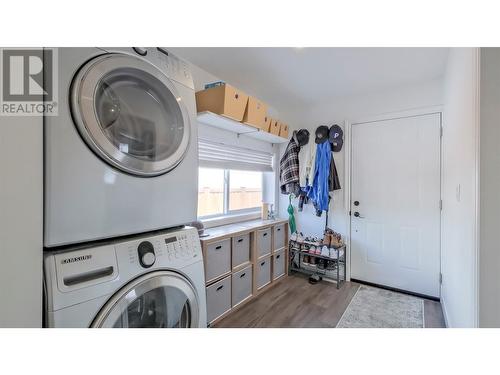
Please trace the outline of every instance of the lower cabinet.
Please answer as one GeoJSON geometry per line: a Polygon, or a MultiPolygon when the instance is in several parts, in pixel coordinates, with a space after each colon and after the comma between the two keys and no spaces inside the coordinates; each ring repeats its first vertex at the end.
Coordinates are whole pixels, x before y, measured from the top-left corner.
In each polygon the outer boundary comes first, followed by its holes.
{"type": "Polygon", "coordinates": [[[212,324],[228,313],[233,309],[237,308],[257,295],[276,280],[285,275],[287,251],[284,246],[286,242],[287,223],[272,225],[263,228],[242,232],[203,244],[205,269],[205,276],[207,285],[206,290],[207,318],[208,324],[212,324]]]}
{"type": "Polygon", "coordinates": [[[253,278],[253,273],[252,264],[242,270],[234,273],[232,276],[232,307],[235,307],[239,304],[244,301],[248,298],[252,296],[253,278]]]}
{"type": "Polygon", "coordinates": [[[271,257],[266,257],[268,258],[264,258],[257,260],[256,270],[257,284],[257,289],[260,289],[267,285],[271,282],[271,257]]]}
{"type": "Polygon", "coordinates": [[[206,288],[207,318],[208,323],[212,322],[224,314],[231,309],[231,276],[229,276],[211,285],[206,288]]]}

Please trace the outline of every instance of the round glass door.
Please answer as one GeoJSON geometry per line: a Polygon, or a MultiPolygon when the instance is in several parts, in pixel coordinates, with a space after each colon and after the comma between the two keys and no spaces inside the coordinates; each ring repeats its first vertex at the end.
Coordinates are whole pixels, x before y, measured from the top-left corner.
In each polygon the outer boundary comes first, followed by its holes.
{"type": "Polygon", "coordinates": [[[96,58],[85,65],[79,72],[73,81],[72,94],[72,111],[75,122],[82,137],[91,149],[105,161],[125,172],[141,176],[153,176],[168,172],[182,160],[188,147],[190,134],[190,124],[184,105],[173,84],[162,72],[153,65],[136,57],[122,54],[108,54],[96,58]]]}
{"type": "Polygon", "coordinates": [[[195,291],[191,284],[184,277],[169,271],[158,271],[142,276],[121,290],[109,300],[92,323],[92,327],[99,328],[190,328],[198,326],[198,303],[195,291]]]}

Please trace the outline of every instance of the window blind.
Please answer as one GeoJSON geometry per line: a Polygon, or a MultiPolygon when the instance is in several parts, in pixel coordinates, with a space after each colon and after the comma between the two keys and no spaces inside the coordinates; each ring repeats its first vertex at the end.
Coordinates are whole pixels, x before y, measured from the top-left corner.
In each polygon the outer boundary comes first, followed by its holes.
{"type": "Polygon", "coordinates": [[[228,169],[257,171],[268,172],[273,171],[273,154],[268,152],[252,150],[245,148],[218,143],[202,139],[199,139],[198,143],[199,147],[199,163],[200,167],[228,169]]]}

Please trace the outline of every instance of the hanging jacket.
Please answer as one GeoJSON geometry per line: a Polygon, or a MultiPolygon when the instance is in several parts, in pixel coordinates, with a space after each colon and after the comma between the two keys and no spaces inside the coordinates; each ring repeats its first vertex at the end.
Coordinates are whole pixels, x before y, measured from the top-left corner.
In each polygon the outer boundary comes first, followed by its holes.
{"type": "Polygon", "coordinates": [[[299,182],[299,162],[298,155],[300,150],[300,146],[296,143],[294,139],[292,138],[287,146],[286,150],[280,161],[280,189],[282,194],[288,194],[292,193],[298,195],[300,191],[299,182]]]}
{"type": "Polygon", "coordinates": [[[312,141],[305,145],[300,148],[299,157],[299,179],[300,187],[304,188],[312,185],[314,170],[316,151],[316,144],[312,141]]]}
{"type": "Polygon", "coordinates": [[[329,191],[332,192],[336,190],[340,190],[342,188],[341,187],[339,179],[338,174],[334,160],[334,155],[332,152],[330,164],[329,181],[329,191]]]}
{"type": "Polygon", "coordinates": [[[314,171],[312,187],[308,190],[307,195],[313,203],[315,207],[318,211],[327,211],[329,204],[329,179],[331,155],[331,147],[329,142],[325,142],[317,145],[315,165],[314,166],[314,171]]]}

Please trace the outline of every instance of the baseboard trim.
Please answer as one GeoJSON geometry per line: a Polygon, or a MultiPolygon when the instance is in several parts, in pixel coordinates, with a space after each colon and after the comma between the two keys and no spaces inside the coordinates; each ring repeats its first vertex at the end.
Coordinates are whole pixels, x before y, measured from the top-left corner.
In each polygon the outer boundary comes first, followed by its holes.
{"type": "MultiPolygon", "coordinates": [[[[357,283],[375,287],[400,293],[401,293],[417,297],[435,301],[440,302],[439,298],[423,294],[413,292],[400,289],[382,285],[357,279],[351,279],[351,282],[357,282],[357,283]]],[[[446,315],[445,318],[446,320],[446,315]]]]}

